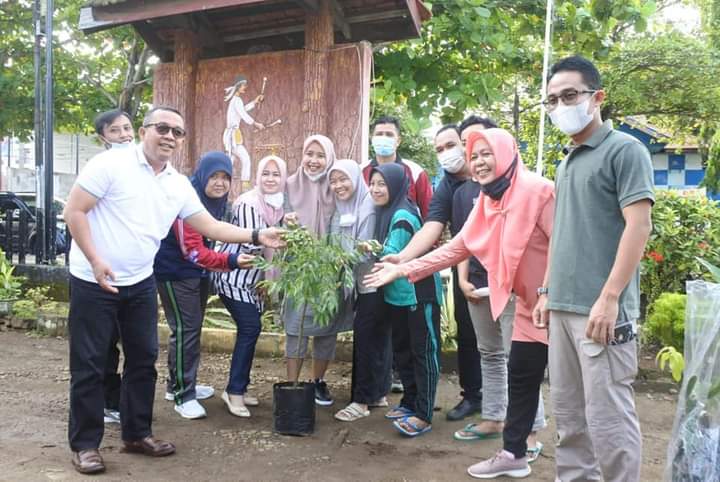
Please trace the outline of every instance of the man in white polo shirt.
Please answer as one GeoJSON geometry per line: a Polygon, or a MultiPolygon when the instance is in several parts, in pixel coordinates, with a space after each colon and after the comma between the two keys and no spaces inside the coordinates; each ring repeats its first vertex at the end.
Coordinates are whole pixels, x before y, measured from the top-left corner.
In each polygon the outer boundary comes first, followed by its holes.
{"type": "Polygon", "coordinates": [[[158,353],[157,326],[157,292],[152,272],[153,260],[161,242],[178,216],[206,237],[230,243],[258,242],[276,247],[280,244],[279,231],[273,228],[261,231],[243,229],[217,221],[206,211],[187,178],[176,171],[168,162],[185,137],[184,121],[179,112],[171,108],[159,107],[148,112],[139,131],[141,144],[133,148],[107,151],[94,157],[80,174],[70,194],[64,216],[73,238],[70,254],[71,293],[69,321],[70,367],[71,374],[69,436],[73,465],[80,473],[96,473],[106,470],[98,450],[103,434],[103,377],[113,324],[117,321],[125,355],[120,404],[122,435],[125,451],[153,456],[165,456],[175,452],[174,444],[153,438],[151,427],[156,377],[155,363],[158,353]]]}

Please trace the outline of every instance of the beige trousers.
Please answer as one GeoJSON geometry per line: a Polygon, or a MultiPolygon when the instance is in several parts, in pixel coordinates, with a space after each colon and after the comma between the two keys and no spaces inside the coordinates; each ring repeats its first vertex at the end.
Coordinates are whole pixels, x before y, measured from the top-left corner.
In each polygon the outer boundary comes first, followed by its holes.
{"type": "Polygon", "coordinates": [[[640,480],[642,441],[638,417],[636,413],[632,383],[637,373],[637,346],[635,340],[619,345],[600,345],[584,337],[588,316],[551,310],[549,328],[549,357],[550,391],[558,433],[556,456],[557,479],[563,482],[597,481],[614,482],[635,482],[640,480]]]}

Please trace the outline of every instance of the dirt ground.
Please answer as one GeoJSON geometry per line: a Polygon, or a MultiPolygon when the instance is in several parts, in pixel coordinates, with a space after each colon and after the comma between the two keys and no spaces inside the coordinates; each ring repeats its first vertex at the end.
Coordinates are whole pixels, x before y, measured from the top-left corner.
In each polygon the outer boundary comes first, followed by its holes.
{"type": "MultiPolygon", "coordinates": [[[[271,385],[281,377],[284,367],[281,360],[258,359],[253,370],[253,390],[261,400],[251,419],[239,419],[228,414],[218,395],[204,402],[209,415],[205,420],[182,420],[162,398],[164,384],[159,383],[156,395],[154,429],[156,436],[175,442],[178,450],[175,456],[159,459],[120,453],[121,441],[118,426],[109,426],[101,449],[108,471],[100,477],[106,480],[179,480],[196,481],[215,480],[271,481],[280,480],[317,481],[451,481],[473,480],[465,473],[467,466],[493,454],[502,445],[500,440],[469,443],[452,441],[452,432],[467,422],[446,422],[444,413],[457,402],[459,391],[456,375],[442,375],[437,403],[443,410],[436,413],[432,432],[416,439],[400,437],[383,417],[383,409],[377,409],[366,419],[349,424],[335,421],[331,416],[348,401],[350,365],[340,363],[331,368],[328,379],[337,403],[331,408],[318,408],[315,435],[304,438],[282,436],[271,433],[271,385]]],[[[66,340],[40,337],[20,332],[0,332],[0,481],[89,480],[73,471],[66,439],[69,372],[66,340]]],[[[675,392],[671,384],[650,372],[637,383],[637,401],[642,424],[644,449],[643,481],[660,481],[675,410],[675,392]]],[[[533,472],[528,480],[554,481],[554,425],[551,417],[550,426],[539,435],[546,448],[542,456],[532,467],[533,472]]],[[[208,354],[203,357],[199,380],[222,390],[229,365],[229,355],[208,354]]],[[[158,366],[160,381],[166,376],[162,352],[158,366]]],[[[643,357],[643,365],[652,366],[651,357],[643,357]]]]}

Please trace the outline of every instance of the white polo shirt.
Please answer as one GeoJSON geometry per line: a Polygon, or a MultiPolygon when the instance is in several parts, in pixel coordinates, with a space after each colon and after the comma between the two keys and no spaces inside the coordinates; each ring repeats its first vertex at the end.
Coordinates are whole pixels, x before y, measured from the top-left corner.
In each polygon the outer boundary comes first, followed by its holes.
{"type": "MultiPolygon", "coordinates": [[[[129,149],[112,149],[97,155],[89,161],[76,180],[79,186],[98,199],[97,204],[87,214],[93,242],[98,254],[111,268],[116,278],[112,284],[118,286],[128,286],[139,282],[152,275],[154,258],[158,250],[162,239],[166,237],[175,219],[188,217],[205,209],[187,177],[178,173],[169,163],[162,172],[156,175],[145,157],[142,143],[129,149]]],[[[70,274],[87,282],[96,282],[90,263],[73,239],[69,257],[70,274]]]]}

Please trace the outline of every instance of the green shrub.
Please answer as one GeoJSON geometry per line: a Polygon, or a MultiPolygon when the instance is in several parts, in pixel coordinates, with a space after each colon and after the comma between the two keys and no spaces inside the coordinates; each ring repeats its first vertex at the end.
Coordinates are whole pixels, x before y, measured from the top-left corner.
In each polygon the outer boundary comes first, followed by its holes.
{"type": "Polygon", "coordinates": [[[653,228],[641,266],[641,291],[647,298],[648,307],[664,292],[685,293],[685,281],[692,279],[711,279],[710,275],[697,259],[699,257],[717,265],[720,261],[720,207],[717,202],[709,200],[704,196],[684,196],[670,190],[657,190],[652,216],[653,228]]]}
{"type": "Polygon", "coordinates": [[[662,293],[649,308],[649,315],[643,325],[643,333],[651,340],[659,342],[664,346],[671,346],[682,352],[684,345],[684,326],[687,295],[679,293],[662,293]]]}

